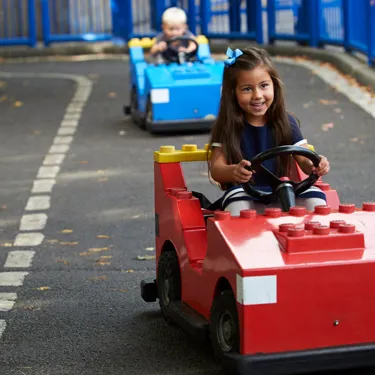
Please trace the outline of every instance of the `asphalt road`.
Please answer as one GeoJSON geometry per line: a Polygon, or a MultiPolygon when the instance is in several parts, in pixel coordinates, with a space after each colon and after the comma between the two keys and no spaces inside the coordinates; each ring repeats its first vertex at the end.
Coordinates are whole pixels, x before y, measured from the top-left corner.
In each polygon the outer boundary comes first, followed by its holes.
{"type": "MultiPolygon", "coordinates": [[[[69,152],[62,166],[53,190],[44,241],[37,248],[30,272],[21,287],[0,287],[0,292],[17,292],[18,298],[13,309],[0,315],[8,323],[0,342],[0,375],[156,375],[160,374],[183,375],[220,375],[220,369],[215,363],[209,348],[198,346],[177,328],[169,327],[161,320],[157,304],[146,304],[140,298],[139,283],[142,278],[153,276],[155,271],[154,260],[138,260],[138,256],[153,255],[153,174],[152,151],[164,144],[198,143],[201,147],[207,142],[208,134],[189,134],[154,136],[139,129],[122,115],[122,105],[128,100],[127,63],[123,61],[71,62],[3,65],[0,70],[10,72],[60,72],[84,75],[93,80],[94,86],[69,152]],[[94,248],[102,251],[87,251],[94,248]]],[[[72,82],[55,79],[11,79],[1,79],[0,92],[0,273],[10,248],[7,244],[11,243],[18,232],[19,222],[37,172],[52,142],[75,88],[72,82]]],[[[299,117],[304,134],[320,153],[327,156],[331,162],[332,170],[326,181],[337,187],[343,202],[353,202],[358,205],[365,200],[374,200],[374,119],[343,96],[334,91],[306,69],[279,64],[279,69],[286,86],[288,108],[299,117]],[[333,123],[332,128],[323,125],[333,123]]],[[[188,184],[213,199],[221,194],[207,180],[206,165],[187,165],[188,184]]]]}

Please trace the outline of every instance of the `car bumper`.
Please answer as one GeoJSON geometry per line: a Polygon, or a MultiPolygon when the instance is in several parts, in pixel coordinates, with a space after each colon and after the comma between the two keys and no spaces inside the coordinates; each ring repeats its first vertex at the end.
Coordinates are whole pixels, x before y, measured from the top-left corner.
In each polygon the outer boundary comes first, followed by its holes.
{"type": "Polygon", "coordinates": [[[344,346],[304,351],[272,354],[243,355],[231,353],[224,356],[224,366],[229,373],[235,375],[248,375],[252,374],[273,375],[299,374],[331,370],[340,370],[370,367],[375,366],[375,344],[371,344],[344,346]]]}
{"type": "Polygon", "coordinates": [[[184,120],[162,121],[146,121],[146,129],[154,133],[160,132],[177,131],[202,130],[202,131],[211,129],[215,119],[194,119],[184,120]]]}

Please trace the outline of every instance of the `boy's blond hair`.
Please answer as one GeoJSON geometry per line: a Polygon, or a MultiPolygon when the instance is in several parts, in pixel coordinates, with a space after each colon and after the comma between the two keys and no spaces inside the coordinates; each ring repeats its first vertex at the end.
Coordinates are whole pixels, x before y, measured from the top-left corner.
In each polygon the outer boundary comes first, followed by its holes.
{"type": "Polygon", "coordinates": [[[163,12],[162,19],[162,23],[169,24],[186,24],[187,22],[187,17],[185,12],[183,9],[176,7],[171,7],[167,9],[163,12]]]}

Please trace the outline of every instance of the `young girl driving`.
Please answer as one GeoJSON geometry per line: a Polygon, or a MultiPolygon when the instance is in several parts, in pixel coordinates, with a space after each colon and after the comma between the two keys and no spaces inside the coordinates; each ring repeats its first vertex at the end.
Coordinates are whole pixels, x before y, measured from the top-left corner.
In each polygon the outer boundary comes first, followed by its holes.
{"type": "MultiPolygon", "coordinates": [[[[245,192],[241,185],[252,180],[252,184],[260,191],[271,192],[270,188],[261,172],[256,173],[244,167],[251,167],[250,160],[259,153],[274,147],[286,145],[293,145],[308,148],[307,142],[302,135],[296,119],[286,111],[282,84],[277,71],[268,54],[265,50],[255,47],[247,49],[233,51],[228,48],[223,77],[221,102],[217,120],[213,127],[210,142],[210,147],[212,154],[209,166],[211,177],[226,191],[222,199],[222,209],[230,212],[237,217],[242,209],[255,209],[258,213],[262,213],[266,207],[280,207],[280,202],[275,202],[266,205],[245,192]]],[[[311,211],[317,205],[326,205],[325,193],[314,186],[296,196],[296,205],[305,207],[311,211]]],[[[304,173],[308,175],[312,173],[322,176],[328,173],[330,168],[328,160],[320,154],[321,159],[318,167],[314,167],[312,162],[303,156],[295,155],[294,158],[304,173]]],[[[264,166],[276,175],[290,176],[291,171],[289,158],[279,158],[263,162],[264,166]]]]}

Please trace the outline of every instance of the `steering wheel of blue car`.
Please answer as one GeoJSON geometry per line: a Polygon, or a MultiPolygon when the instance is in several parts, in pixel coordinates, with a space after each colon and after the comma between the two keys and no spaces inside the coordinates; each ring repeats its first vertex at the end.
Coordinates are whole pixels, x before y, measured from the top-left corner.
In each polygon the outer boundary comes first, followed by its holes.
{"type": "Polygon", "coordinates": [[[197,55],[199,46],[197,41],[194,39],[190,37],[182,36],[178,36],[180,37],[175,37],[168,40],[166,42],[168,49],[168,59],[172,62],[179,62],[177,63],[182,64],[186,61],[190,61],[191,60],[197,55]],[[196,49],[190,52],[179,52],[177,49],[171,48],[171,44],[177,41],[187,41],[195,43],[196,47],[196,49]]]}
{"type": "Polygon", "coordinates": [[[260,191],[253,186],[250,182],[242,184],[243,189],[251,196],[266,204],[276,200],[280,201],[283,211],[288,212],[291,206],[295,206],[295,196],[305,191],[313,185],[320,177],[314,173],[311,173],[310,176],[303,180],[298,182],[293,181],[289,179],[279,178],[272,173],[272,172],[261,164],[267,160],[285,155],[298,155],[306,157],[312,162],[315,167],[318,167],[321,157],[314,152],[306,148],[298,146],[279,146],[258,154],[251,161],[251,167],[245,167],[256,172],[262,172],[263,176],[271,187],[273,191],[269,193],[260,191]]]}

